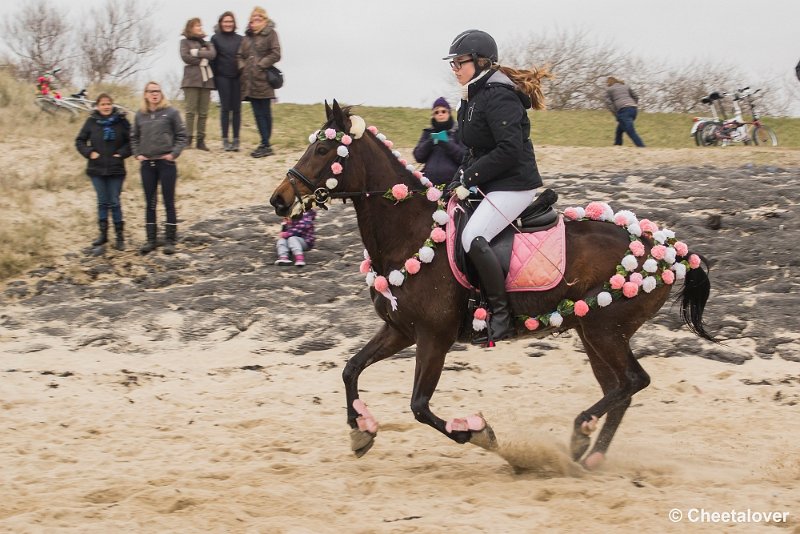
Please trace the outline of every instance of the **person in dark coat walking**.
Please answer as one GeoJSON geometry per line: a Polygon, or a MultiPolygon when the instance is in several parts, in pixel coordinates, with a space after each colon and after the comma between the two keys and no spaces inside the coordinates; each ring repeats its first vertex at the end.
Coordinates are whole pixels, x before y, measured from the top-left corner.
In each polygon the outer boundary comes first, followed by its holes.
{"type": "Polygon", "coordinates": [[[634,122],[637,116],[638,96],[634,91],[621,80],[614,77],[607,77],[607,96],[606,101],[608,109],[615,115],[618,124],[615,133],[614,145],[618,146],[622,144],[622,140],[623,132],[626,133],[637,147],[644,147],[645,145],[636,131],[634,126],[634,122]]]}
{"type": "Polygon", "coordinates": [[[104,253],[104,246],[108,239],[108,213],[111,212],[116,236],[115,248],[121,251],[125,249],[124,238],[124,219],[120,201],[120,196],[126,173],[124,159],[131,155],[130,136],[131,126],[124,113],[114,106],[112,96],[102,92],[96,99],[95,110],[84,124],[75,140],[76,149],[88,160],[86,172],[91,180],[97,195],[99,236],[92,243],[94,254],[98,255],[104,253]]]}
{"type": "Polygon", "coordinates": [[[216,52],[216,56],[210,63],[214,74],[215,84],[220,98],[220,117],[224,151],[238,151],[240,146],[241,104],[241,90],[240,75],[236,56],[244,37],[236,33],[237,26],[234,14],[227,10],[219,17],[217,26],[211,40],[216,52]],[[229,126],[232,131],[233,141],[229,140],[229,126]]]}
{"type": "Polygon", "coordinates": [[[451,112],[451,108],[445,97],[438,97],[433,104],[432,111],[431,127],[423,129],[421,136],[413,152],[415,160],[420,163],[424,163],[423,171],[426,177],[436,184],[447,184],[451,182],[465,154],[465,147],[458,138],[456,125],[451,112]]]}
{"type": "Polygon", "coordinates": [[[250,155],[257,158],[268,156],[274,153],[270,143],[272,128],[271,100],[275,98],[275,91],[268,81],[266,70],[281,59],[281,47],[275,28],[275,23],[267,17],[266,11],[260,7],[255,7],[250,15],[249,24],[237,56],[238,64],[241,74],[242,99],[250,101],[260,138],[260,144],[250,155]]]}
{"type": "Polygon", "coordinates": [[[458,113],[459,137],[469,151],[460,168],[460,185],[479,192],[485,197],[466,224],[461,237],[463,247],[479,275],[481,290],[492,310],[486,335],[473,339],[473,343],[481,345],[516,335],[505,289],[505,274],[489,243],[531,204],[542,181],[538,169],[530,136],[530,123],[526,109],[545,109],[540,80],[551,75],[546,69],[519,70],[499,65],[496,41],[488,33],[473,29],[460,33],[452,42],[447,57],[454,74],[462,88],[462,98],[458,113]]]}
{"type": "Polygon", "coordinates": [[[205,151],[209,150],[205,142],[207,118],[210,104],[210,93],[215,88],[213,71],[210,66],[210,61],[216,58],[216,51],[213,44],[205,40],[205,35],[200,18],[192,18],[187,21],[180,44],[180,55],[185,64],[184,75],[181,86],[184,92],[186,113],[186,124],[188,132],[188,148],[191,148],[195,130],[196,119],[197,148],[205,151]]]}

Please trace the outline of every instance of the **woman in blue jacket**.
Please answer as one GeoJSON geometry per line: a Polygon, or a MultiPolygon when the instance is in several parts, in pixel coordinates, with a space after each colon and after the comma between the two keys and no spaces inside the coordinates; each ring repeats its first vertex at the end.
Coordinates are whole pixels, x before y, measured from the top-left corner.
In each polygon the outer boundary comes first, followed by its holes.
{"type": "Polygon", "coordinates": [[[91,180],[97,195],[99,236],[91,243],[95,248],[93,252],[98,255],[104,251],[100,248],[108,241],[108,230],[109,226],[108,215],[110,210],[116,235],[115,249],[124,251],[124,220],[120,200],[120,196],[126,173],[124,159],[131,155],[130,136],[131,126],[124,112],[114,106],[112,96],[102,92],[96,99],[96,109],[86,121],[75,140],[76,149],[87,159],[87,174],[91,180]]]}
{"type": "Polygon", "coordinates": [[[462,245],[479,274],[481,289],[492,310],[487,335],[474,339],[473,343],[479,344],[515,336],[505,288],[505,278],[502,268],[489,243],[534,200],[537,190],[542,184],[530,136],[530,123],[526,109],[544,109],[544,99],[541,88],[541,79],[550,75],[546,70],[518,70],[499,65],[496,41],[488,33],[477,30],[468,30],[456,36],[446,57],[462,89],[462,99],[458,114],[459,135],[469,152],[462,163],[460,181],[465,187],[479,190],[485,197],[466,225],[462,234],[462,245]]]}

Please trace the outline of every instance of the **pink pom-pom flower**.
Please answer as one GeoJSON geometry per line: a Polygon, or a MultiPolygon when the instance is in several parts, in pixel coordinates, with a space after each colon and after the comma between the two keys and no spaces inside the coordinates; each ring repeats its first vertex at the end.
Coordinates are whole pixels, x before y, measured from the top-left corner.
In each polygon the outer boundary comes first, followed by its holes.
{"type": "Polygon", "coordinates": [[[378,131],[378,129],[376,126],[372,125],[367,127],[367,130],[371,132],[373,135],[377,135],[378,131]]]}
{"type": "Polygon", "coordinates": [[[334,139],[336,136],[336,130],[332,128],[327,128],[324,132],[325,137],[328,139],[334,139]]]}
{"type": "Polygon", "coordinates": [[[585,316],[589,311],[589,307],[586,302],[582,300],[577,300],[574,305],[574,312],[576,316],[581,317],[585,316]]]}
{"type": "Polygon", "coordinates": [[[487,311],[484,307],[480,307],[475,310],[475,311],[473,315],[474,318],[481,321],[486,320],[487,316],[487,311]]]}
{"type": "Polygon", "coordinates": [[[601,220],[602,217],[605,211],[605,207],[602,203],[596,202],[590,202],[585,209],[586,216],[593,220],[601,220]]]}
{"type": "Polygon", "coordinates": [[[432,230],[430,236],[432,240],[436,243],[441,243],[445,241],[447,236],[445,231],[441,228],[437,227],[432,230]]]}
{"type": "Polygon", "coordinates": [[[658,231],[657,225],[651,221],[647,219],[643,219],[639,221],[639,225],[643,233],[644,232],[653,233],[658,231]]]}
{"type": "Polygon", "coordinates": [[[387,290],[389,286],[388,280],[383,276],[379,276],[375,278],[374,285],[375,289],[379,292],[383,292],[387,290]]]}
{"type": "Polygon", "coordinates": [[[370,259],[366,259],[361,262],[359,269],[360,273],[365,274],[370,271],[371,267],[371,261],[370,259]]]}
{"type": "Polygon", "coordinates": [[[640,241],[636,240],[637,241],[633,241],[629,244],[629,248],[635,257],[639,257],[643,256],[645,252],[644,244],[640,241]]]}
{"type": "Polygon", "coordinates": [[[426,197],[429,201],[434,202],[440,199],[442,195],[442,191],[435,187],[429,187],[426,192],[426,197]]]}
{"type": "Polygon", "coordinates": [[[619,213],[615,215],[614,220],[615,224],[619,225],[620,226],[627,226],[628,224],[628,218],[625,214],[621,214],[619,213]]]}
{"type": "Polygon", "coordinates": [[[353,139],[352,138],[350,135],[344,134],[341,140],[341,143],[346,146],[350,145],[351,144],[353,139]]]}
{"type": "Polygon", "coordinates": [[[655,245],[650,252],[651,256],[657,260],[664,260],[666,253],[666,247],[663,245],[655,245]]]}
{"type": "Polygon", "coordinates": [[[692,254],[689,258],[688,260],[689,266],[691,269],[695,269],[699,267],[701,263],[700,257],[696,254],[692,254]]]}
{"type": "Polygon", "coordinates": [[[332,171],[334,175],[338,175],[342,173],[343,170],[343,166],[338,162],[333,162],[331,165],[331,171],[332,171]]]}
{"type": "Polygon", "coordinates": [[[661,277],[665,284],[673,284],[673,283],[675,279],[675,275],[673,271],[668,269],[661,274],[661,277]]]}
{"type": "Polygon", "coordinates": [[[538,329],[539,325],[539,321],[537,319],[533,318],[528,318],[524,323],[525,328],[531,331],[538,329]]]}
{"type": "Polygon", "coordinates": [[[418,273],[421,267],[421,262],[415,258],[410,258],[405,261],[404,266],[406,271],[411,275],[418,273]]]}
{"type": "Polygon", "coordinates": [[[644,278],[641,273],[635,272],[637,273],[632,273],[629,277],[629,281],[636,284],[637,286],[641,286],[644,278]]]}
{"type": "Polygon", "coordinates": [[[400,164],[404,166],[404,167],[409,164],[408,163],[406,159],[399,159],[400,164]]]}
{"type": "Polygon", "coordinates": [[[572,220],[576,220],[580,218],[577,209],[573,207],[569,207],[564,210],[564,215],[568,218],[572,220]]]}
{"type": "Polygon", "coordinates": [[[680,241],[676,241],[673,246],[674,247],[676,251],[678,256],[685,257],[688,253],[688,245],[685,243],[680,241]]]}
{"type": "MultiPolygon", "coordinates": [[[[626,282],[623,286],[622,290],[625,297],[629,298],[633,298],[638,294],[639,286],[637,283],[631,282],[626,282]]],[[[376,288],[377,286],[377,279],[376,281],[376,288]]]]}
{"type": "Polygon", "coordinates": [[[625,278],[619,274],[615,274],[609,280],[611,288],[615,290],[618,290],[622,288],[625,282],[625,278]]]}
{"type": "Polygon", "coordinates": [[[421,180],[423,177],[422,171],[416,170],[412,172],[412,175],[419,180],[421,180]]]}
{"type": "Polygon", "coordinates": [[[386,147],[391,149],[394,145],[393,142],[387,139],[388,140],[384,140],[383,143],[386,147]]]}
{"type": "Polygon", "coordinates": [[[405,199],[408,195],[409,191],[408,187],[404,184],[396,184],[391,188],[392,195],[395,199],[399,201],[405,199]]]}

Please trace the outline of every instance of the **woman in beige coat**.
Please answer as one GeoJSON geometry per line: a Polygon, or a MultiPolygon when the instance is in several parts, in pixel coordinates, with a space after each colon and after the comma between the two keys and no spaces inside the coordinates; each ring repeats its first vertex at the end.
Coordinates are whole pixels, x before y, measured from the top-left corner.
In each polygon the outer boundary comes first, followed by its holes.
{"type": "Polygon", "coordinates": [[[242,99],[250,102],[261,139],[258,147],[250,155],[257,158],[273,155],[273,150],[270,145],[270,139],[272,127],[271,100],[275,98],[274,88],[268,83],[266,69],[279,61],[281,57],[281,49],[274,22],[268,18],[265,10],[260,7],[255,7],[250,16],[249,25],[237,55],[238,63],[241,73],[242,99]]]}
{"type": "Polygon", "coordinates": [[[194,136],[196,119],[197,137],[197,149],[209,151],[205,143],[206,124],[209,108],[211,91],[215,89],[212,70],[208,63],[216,57],[216,51],[214,45],[210,42],[205,40],[206,35],[203,31],[201,21],[198,17],[187,20],[180,46],[181,57],[185,64],[183,80],[180,87],[184,90],[185,104],[185,117],[188,135],[188,147],[191,147],[194,136]]]}

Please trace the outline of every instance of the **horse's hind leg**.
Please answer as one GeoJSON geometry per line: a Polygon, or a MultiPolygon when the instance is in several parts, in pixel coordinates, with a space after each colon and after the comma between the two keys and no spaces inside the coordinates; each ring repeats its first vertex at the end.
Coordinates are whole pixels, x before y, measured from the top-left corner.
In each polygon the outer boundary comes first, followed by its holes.
{"type": "Polygon", "coordinates": [[[370,365],[393,355],[412,344],[413,340],[385,323],[381,328],[359,352],[348,360],[342,375],[345,387],[348,417],[347,421],[351,428],[351,447],[357,457],[362,456],[372,447],[377,430],[377,423],[368,411],[362,401],[358,401],[358,380],[361,373],[370,365]]]}
{"type": "Polygon", "coordinates": [[[574,460],[579,460],[589,448],[591,434],[598,419],[605,414],[607,417],[594,446],[583,462],[587,469],[597,467],[603,460],[606,452],[626,411],[630,404],[632,395],[649,385],[649,377],[630,351],[627,335],[611,338],[592,335],[584,329],[579,329],[579,334],[583,342],[595,376],[600,384],[604,394],[603,398],[576,418],[571,441],[571,450],[574,460]]]}

